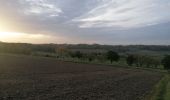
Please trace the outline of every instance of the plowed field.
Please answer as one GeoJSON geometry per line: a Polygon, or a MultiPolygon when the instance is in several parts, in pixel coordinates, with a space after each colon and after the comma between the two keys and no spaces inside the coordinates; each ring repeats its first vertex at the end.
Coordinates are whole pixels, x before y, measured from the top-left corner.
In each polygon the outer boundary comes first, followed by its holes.
{"type": "Polygon", "coordinates": [[[67,62],[58,61],[54,59],[22,56],[8,55],[2,55],[1,53],[0,58],[0,100],[140,100],[151,91],[155,84],[159,81],[162,76],[160,73],[156,72],[137,69],[121,68],[117,67],[100,65],[88,64],[82,64],[67,62]]]}

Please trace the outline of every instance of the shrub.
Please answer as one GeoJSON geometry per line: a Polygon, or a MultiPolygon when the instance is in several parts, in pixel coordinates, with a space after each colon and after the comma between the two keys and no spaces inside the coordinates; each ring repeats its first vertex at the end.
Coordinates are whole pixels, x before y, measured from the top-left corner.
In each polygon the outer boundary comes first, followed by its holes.
{"type": "Polygon", "coordinates": [[[162,63],[164,67],[164,69],[170,69],[170,55],[165,56],[162,60],[162,63]]]}

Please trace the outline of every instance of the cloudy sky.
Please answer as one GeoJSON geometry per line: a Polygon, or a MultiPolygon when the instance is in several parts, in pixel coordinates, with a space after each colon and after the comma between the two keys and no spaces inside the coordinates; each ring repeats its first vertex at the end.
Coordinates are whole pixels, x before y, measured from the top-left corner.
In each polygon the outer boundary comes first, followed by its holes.
{"type": "Polygon", "coordinates": [[[0,0],[0,41],[11,42],[18,42],[41,43],[90,43],[109,44],[113,45],[120,44],[166,44],[170,45],[170,0],[0,0]]]}

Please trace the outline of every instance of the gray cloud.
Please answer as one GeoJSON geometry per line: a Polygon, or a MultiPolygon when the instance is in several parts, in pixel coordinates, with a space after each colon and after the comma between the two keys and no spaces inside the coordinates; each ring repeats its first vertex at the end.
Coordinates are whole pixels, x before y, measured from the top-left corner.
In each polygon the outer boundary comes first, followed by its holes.
{"type": "Polygon", "coordinates": [[[32,14],[36,15],[40,15],[44,14],[50,17],[60,16],[58,15],[63,12],[62,11],[61,9],[57,7],[58,6],[51,3],[47,1],[49,0],[35,0],[37,1],[33,0],[20,0],[20,3],[24,5],[26,4],[26,7],[23,7],[24,13],[28,15],[32,15],[32,14]]]}
{"type": "Polygon", "coordinates": [[[160,3],[160,1],[157,0],[101,0],[101,2],[95,7],[93,9],[77,18],[73,19],[73,21],[78,22],[81,24],[79,25],[81,28],[100,27],[113,27],[128,28],[141,27],[149,25],[158,24],[162,22],[165,22],[170,21],[170,14],[167,14],[168,10],[170,7],[167,2],[169,2],[170,4],[170,1],[162,0],[161,2],[165,2],[164,3],[160,3]]]}
{"type": "MultiPolygon", "coordinates": [[[[22,32],[33,34],[42,34],[54,36],[60,36],[66,38],[66,40],[63,40],[63,43],[91,43],[114,44],[170,44],[169,36],[170,28],[170,14],[167,12],[170,8],[170,2],[167,0],[122,0],[84,0],[80,1],[76,0],[67,0],[69,1],[63,0],[0,0],[0,9],[1,13],[0,16],[8,17],[10,18],[6,18],[11,22],[15,23],[19,27],[23,27],[22,30],[17,31],[22,32]]],[[[54,43],[58,43],[57,39],[54,43]]]]}

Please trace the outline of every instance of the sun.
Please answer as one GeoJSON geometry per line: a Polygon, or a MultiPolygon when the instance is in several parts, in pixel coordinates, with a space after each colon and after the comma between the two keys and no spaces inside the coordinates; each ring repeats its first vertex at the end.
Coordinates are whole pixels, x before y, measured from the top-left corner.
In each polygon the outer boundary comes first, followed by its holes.
{"type": "Polygon", "coordinates": [[[51,40],[56,40],[56,38],[48,35],[40,34],[32,34],[28,33],[16,32],[0,32],[0,41],[5,42],[15,42],[19,43],[17,42],[22,43],[46,43],[47,41],[47,43],[51,40]]]}
{"type": "Polygon", "coordinates": [[[0,38],[6,38],[15,36],[15,37],[19,35],[20,35],[20,33],[14,32],[0,32],[0,38]]]}
{"type": "Polygon", "coordinates": [[[31,42],[33,39],[34,41],[38,39],[42,39],[46,36],[39,34],[30,34],[26,33],[14,32],[0,32],[0,40],[6,42],[31,42]]]}
{"type": "Polygon", "coordinates": [[[39,32],[38,33],[27,29],[25,28],[23,27],[25,26],[20,26],[16,23],[10,22],[4,18],[0,16],[0,41],[3,42],[7,42],[22,43],[47,43],[60,40],[62,41],[62,38],[58,37],[56,37],[49,35],[48,31],[47,33],[43,33],[39,32]]]}
{"type": "Polygon", "coordinates": [[[23,37],[22,33],[14,32],[0,32],[0,41],[7,42],[11,42],[20,41],[18,39],[22,37],[23,37]]]}
{"type": "Polygon", "coordinates": [[[0,41],[5,42],[13,42],[26,43],[24,42],[29,43],[41,43],[42,41],[42,44],[45,39],[47,41],[48,39],[51,40],[51,36],[49,36],[45,34],[33,32],[30,30],[29,30],[23,26],[19,25],[17,22],[13,21],[9,18],[8,17],[4,17],[0,15],[0,41]]]}

